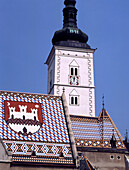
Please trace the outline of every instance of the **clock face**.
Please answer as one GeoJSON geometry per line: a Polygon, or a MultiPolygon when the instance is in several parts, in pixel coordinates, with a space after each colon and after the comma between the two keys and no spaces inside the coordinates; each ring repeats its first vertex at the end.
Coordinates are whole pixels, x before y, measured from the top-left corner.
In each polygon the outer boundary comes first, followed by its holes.
{"type": "Polygon", "coordinates": [[[79,80],[78,82],[79,77],[77,76],[70,76],[70,85],[79,85],[79,80]]]}

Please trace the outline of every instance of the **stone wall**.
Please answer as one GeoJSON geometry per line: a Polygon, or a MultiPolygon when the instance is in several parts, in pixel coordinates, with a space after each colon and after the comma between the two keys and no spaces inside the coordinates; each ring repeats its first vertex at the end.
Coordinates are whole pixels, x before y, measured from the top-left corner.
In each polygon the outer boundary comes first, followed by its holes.
{"type": "Polygon", "coordinates": [[[88,158],[91,163],[95,166],[96,170],[125,170],[125,154],[121,153],[113,153],[97,152],[86,152],[82,153],[88,158]]]}

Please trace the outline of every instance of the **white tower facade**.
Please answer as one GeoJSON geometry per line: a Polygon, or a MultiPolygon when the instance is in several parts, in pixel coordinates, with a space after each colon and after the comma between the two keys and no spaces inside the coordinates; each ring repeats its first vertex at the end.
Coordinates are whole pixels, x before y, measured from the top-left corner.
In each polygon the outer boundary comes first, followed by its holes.
{"type": "Polygon", "coordinates": [[[48,94],[52,94],[61,96],[63,88],[65,88],[65,93],[69,110],[70,115],[85,116],[95,116],[95,91],[94,82],[93,59],[93,55],[95,50],[90,47],[87,43],[89,37],[77,27],[77,18],[76,20],[77,13],[77,9],[75,8],[76,0],[64,0],[65,7],[63,10],[63,17],[64,15],[63,24],[63,28],[55,33],[52,40],[53,47],[47,59],[46,63],[48,66],[48,88],[47,90],[48,94]]]}
{"type": "Polygon", "coordinates": [[[94,81],[93,60],[93,54],[95,50],[91,49],[85,49],[69,47],[55,46],[53,46],[52,50],[47,60],[48,70],[48,86],[47,90],[48,94],[52,94],[61,96],[63,88],[65,88],[65,91],[67,102],[69,109],[69,113],[72,115],[91,116],[95,116],[95,90],[94,81]]]}

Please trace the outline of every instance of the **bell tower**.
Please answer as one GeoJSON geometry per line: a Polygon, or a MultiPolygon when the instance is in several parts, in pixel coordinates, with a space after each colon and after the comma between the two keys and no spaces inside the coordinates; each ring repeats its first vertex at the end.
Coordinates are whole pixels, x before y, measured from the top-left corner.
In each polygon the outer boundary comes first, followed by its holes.
{"type": "Polygon", "coordinates": [[[62,95],[62,89],[65,88],[65,93],[69,110],[70,115],[95,116],[95,91],[94,80],[93,59],[93,55],[96,49],[92,49],[87,43],[89,37],[77,27],[77,9],[75,8],[76,0],[64,0],[65,7],[63,10],[63,14],[64,18],[63,23],[63,29],[56,31],[52,39],[53,47],[47,59],[46,63],[48,66],[48,83],[47,90],[48,94],[62,95]]]}

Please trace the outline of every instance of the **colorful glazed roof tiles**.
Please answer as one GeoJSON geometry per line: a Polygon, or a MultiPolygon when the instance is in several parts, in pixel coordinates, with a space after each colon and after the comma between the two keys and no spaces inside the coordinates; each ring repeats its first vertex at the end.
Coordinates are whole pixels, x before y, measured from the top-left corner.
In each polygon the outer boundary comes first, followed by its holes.
{"type": "Polygon", "coordinates": [[[1,91],[0,94],[0,135],[1,139],[12,140],[23,140],[49,142],[60,142],[69,143],[69,139],[68,132],[66,124],[65,117],[62,104],[61,97],[57,97],[46,95],[37,95],[24,93],[20,93],[4,92],[1,91]],[[43,123],[40,129],[36,132],[31,135],[26,136],[21,134],[19,134],[14,130],[10,128],[10,124],[7,124],[8,121],[5,120],[5,103],[7,100],[10,108],[11,106],[11,104],[9,104],[13,101],[14,102],[13,106],[14,108],[15,102],[20,102],[17,104],[22,105],[23,105],[23,102],[27,104],[30,103],[40,104],[41,106],[43,123]]]}
{"type": "Polygon", "coordinates": [[[70,141],[68,133],[68,130],[65,118],[65,114],[63,108],[61,97],[48,95],[33,94],[27,93],[22,93],[10,92],[0,91],[0,137],[7,151],[11,152],[13,155],[12,161],[17,162],[27,162],[25,161],[36,163],[36,161],[42,163],[57,163],[62,165],[62,160],[66,164],[74,165],[73,160],[71,149],[70,141]],[[64,161],[59,158],[61,153],[62,153],[64,157],[64,161]],[[34,151],[36,155],[36,158],[30,157],[34,151]]]}
{"type": "Polygon", "coordinates": [[[110,141],[112,137],[113,133],[114,134],[116,141],[116,145],[117,149],[126,149],[124,144],[123,142],[123,138],[113,122],[109,115],[105,109],[102,109],[102,110],[98,118],[96,117],[87,117],[75,116],[71,116],[71,122],[72,128],[74,135],[77,147],[92,147],[107,148],[111,148],[111,144],[110,141]]]}

